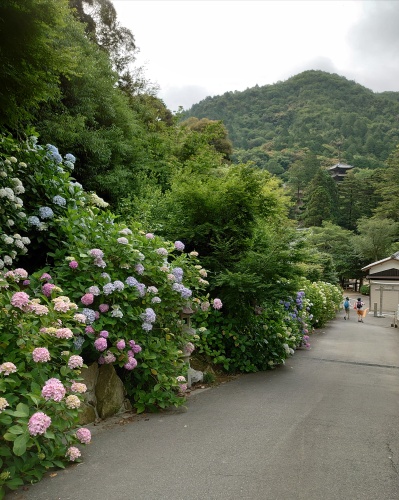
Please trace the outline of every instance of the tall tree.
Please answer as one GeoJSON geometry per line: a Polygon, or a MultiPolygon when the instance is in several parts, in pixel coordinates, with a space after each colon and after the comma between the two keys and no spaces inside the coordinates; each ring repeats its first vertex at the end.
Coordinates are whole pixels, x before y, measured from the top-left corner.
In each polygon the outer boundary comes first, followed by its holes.
{"type": "Polygon", "coordinates": [[[392,153],[387,161],[387,168],[382,170],[379,185],[377,189],[378,194],[381,196],[382,200],[376,210],[377,216],[386,218],[390,218],[396,221],[399,221],[399,144],[392,153]]]}
{"type": "Polygon", "coordinates": [[[377,186],[380,181],[381,173],[380,169],[375,170],[365,169],[355,169],[348,172],[342,182],[338,184],[339,200],[339,224],[346,229],[355,230],[357,225],[357,221],[362,217],[371,217],[379,203],[381,198],[377,192],[377,186]]]}
{"type": "Polygon", "coordinates": [[[364,266],[368,263],[380,260],[388,256],[395,249],[394,242],[398,240],[399,223],[389,219],[380,219],[374,218],[370,219],[364,218],[359,220],[358,225],[358,235],[353,237],[353,242],[355,250],[365,263],[364,266]]]}
{"type": "Polygon", "coordinates": [[[321,226],[324,221],[336,222],[338,213],[338,192],[336,184],[329,173],[325,169],[320,169],[312,180],[305,191],[304,202],[304,209],[301,218],[303,225],[307,227],[314,226],[321,226]]]}

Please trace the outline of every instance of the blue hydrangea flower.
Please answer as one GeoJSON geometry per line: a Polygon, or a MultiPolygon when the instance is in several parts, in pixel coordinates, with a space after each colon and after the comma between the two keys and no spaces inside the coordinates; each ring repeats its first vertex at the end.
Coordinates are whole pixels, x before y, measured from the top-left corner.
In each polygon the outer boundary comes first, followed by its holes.
{"type": "Polygon", "coordinates": [[[81,349],[82,346],[85,340],[83,336],[77,336],[79,337],[75,337],[73,341],[74,348],[77,350],[81,349]]]}
{"type": "Polygon", "coordinates": [[[53,203],[59,206],[66,206],[66,199],[63,197],[59,195],[57,195],[53,197],[53,203]]]}
{"type": "Polygon", "coordinates": [[[132,278],[131,276],[126,279],[126,284],[128,284],[130,286],[137,286],[139,283],[137,279],[133,277],[132,278]]]}
{"type": "Polygon", "coordinates": [[[69,153],[68,152],[65,156],[65,159],[73,164],[75,163],[76,159],[76,158],[73,154],[69,153]]]}
{"type": "Polygon", "coordinates": [[[87,308],[84,308],[82,312],[86,317],[87,324],[88,323],[92,323],[94,322],[96,318],[95,311],[91,309],[87,308]]]}
{"type": "Polygon", "coordinates": [[[143,319],[143,321],[147,323],[151,323],[155,322],[156,319],[156,315],[153,309],[151,308],[146,308],[145,312],[140,315],[141,319],[143,319]]]}
{"type": "Polygon", "coordinates": [[[115,290],[114,287],[113,283],[108,283],[103,286],[103,292],[105,295],[109,295],[110,294],[115,290]]]}
{"type": "Polygon", "coordinates": [[[124,289],[124,285],[122,281],[117,280],[115,282],[114,280],[113,286],[115,291],[122,291],[124,289]]]}
{"type": "Polygon", "coordinates": [[[39,216],[43,219],[51,218],[55,215],[54,214],[53,210],[49,207],[45,207],[47,206],[43,207],[40,207],[39,210],[39,216]]]}
{"type": "Polygon", "coordinates": [[[183,269],[179,267],[175,267],[177,268],[173,268],[171,272],[175,276],[176,280],[177,283],[181,283],[183,278],[183,273],[184,275],[183,269]]]}
{"type": "Polygon", "coordinates": [[[28,224],[32,226],[40,226],[41,223],[38,217],[34,216],[29,216],[27,220],[28,224]]]}

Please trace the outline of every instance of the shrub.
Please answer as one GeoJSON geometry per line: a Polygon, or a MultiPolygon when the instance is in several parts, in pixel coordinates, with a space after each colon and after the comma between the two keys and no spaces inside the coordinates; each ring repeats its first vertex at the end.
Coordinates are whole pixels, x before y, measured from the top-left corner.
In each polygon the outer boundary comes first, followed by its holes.
{"type": "Polygon", "coordinates": [[[262,307],[257,307],[248,322],[243,325],[233,318],[222,316],[220,312],[214,311],[206,318],[201,321],[201,314],[196,315],[194,319],[198,326],[197,331],[200,337],[197,348],[199,353],[203,353],[207,358],[227,371],[232,372],[253,372],[272,368],[279,364],[284,363],[286,359],[294,353],[295,349],[303,345],[309,348],[308,327],[308,302],[301,290],[295,298],[284,301],[264,303],[262,307]]]}
{"type": "Polygon", "coordinates": [[[47,469],[55,466],[64,468],[65,462],[79,460],[80,452],[75,443],[89,443],[91,433],[86,429],[77,430],[79,408],[85,386],[79,382],[80,369],[84,366],[83,361],[74,348],[74,341],[81,333],[81,326],[75,317],[77,306],[62,294],[62,289],[53,286],[49,297],[41,292],[50,283],[47,275],[42,278],[42,286],[28,292],[28,273],[20,268],[0,274],[0,306],[2,310],[0,321],[2,354],[0,360],[0,473],[0,499],[6,488],[15,489],[25,482],[33,482],[39,480],[47,469]]]}
{"type": "Polygon", "coordinates": [[[370,286],[368,285],[362,285],[360,288],[360,294],[365,295],[370,295],[370,286]]]}

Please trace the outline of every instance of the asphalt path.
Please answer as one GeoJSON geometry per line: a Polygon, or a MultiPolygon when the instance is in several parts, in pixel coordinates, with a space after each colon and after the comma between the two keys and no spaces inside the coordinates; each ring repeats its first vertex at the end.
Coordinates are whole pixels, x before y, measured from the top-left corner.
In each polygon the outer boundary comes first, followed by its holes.
{"type": "Polygon", "coordinates": [[[93,428],[93,442],[83,449],[83,462],[47,476],[40,482],[7,495],[7,500],[126,500],[361,500],[399,500],[399,328],[391,327],[391,317],[377,318],[369,314],[362,323],[358,323],[353,313],[349,321],[344,321],[342,312],[324,328],[311,335],[311,350],[299,350],[285,364],[274,370],[241,376],[234,380],[211,389],[193,391],[185,408],[155,414],[113,419],[93,428]]]}

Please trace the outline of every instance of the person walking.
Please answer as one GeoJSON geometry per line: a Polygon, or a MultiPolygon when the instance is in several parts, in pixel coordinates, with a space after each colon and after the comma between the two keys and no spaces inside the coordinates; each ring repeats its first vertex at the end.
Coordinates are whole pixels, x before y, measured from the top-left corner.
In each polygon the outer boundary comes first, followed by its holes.
{"type": "Polygon", "coordinates": [[[345,297],[345,299],[343,305],[345,312],[344,320],[349,320],[350,308],[350,302],[349,297],[345,297]]]}
{"type": "Polygon", "coordinates": [[[355,304],[355,309],[357,310],[358,322],[363,322],[363,308],[364,304],[361,299],[362,298],[358,298],[355,304]]]}

